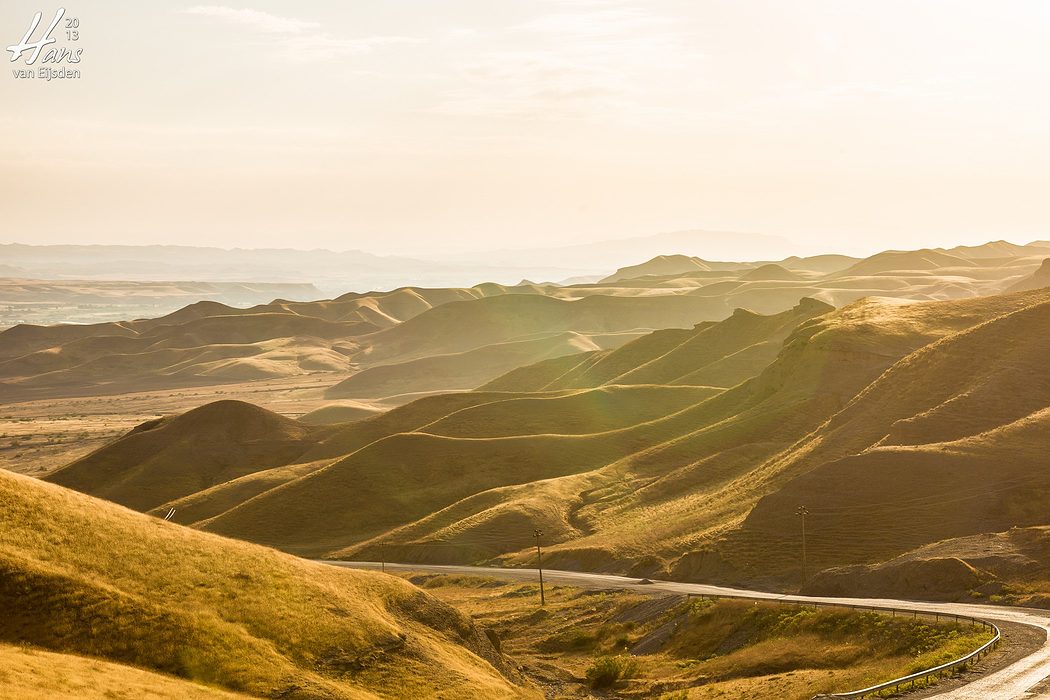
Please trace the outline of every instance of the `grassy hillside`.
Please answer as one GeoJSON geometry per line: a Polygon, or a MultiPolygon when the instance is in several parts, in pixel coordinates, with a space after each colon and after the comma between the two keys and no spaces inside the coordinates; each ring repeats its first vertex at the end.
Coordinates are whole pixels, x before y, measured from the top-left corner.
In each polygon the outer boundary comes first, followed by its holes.
{"type": "Polygon", "coordinates": [[[298,420],[308,425],[329,425],[353,422],[374,416],[383,411],[370,404],[352,401],[339,401],[330,403],[301,415],[298,420]]]}
{"type": "Polygon", "coordinates": [[[232,692],[159,673],[79,655],[50,652],[23,644],[18,645],[0,644],[0,680],[3,697],[24,700],[48,700],[59,697],[92,700],[137,700],[144,697],[153,700],[243,700],[252,696],[232,692]]]}
{"type": "Polygon", "coordinates": [[[1043,260],[1041,266],[1033,273],[1010,286],[1006,291],[1010,292],[1025,291],[1043,288],[1050,286],[1050,257],[1043,260]]]}
{"type": "Polygon", "coordinates": [[[609,384],[707,385],[729,387],[753,376],[775,359],[785,338],[801,323],[831,311],[833,307],[811,299],[803,299],[796,307],[778,314],[766,316],[739,309],[722,322],[699,324],[691,330],[670,329],[649,334],[615,350],[588,354],[575,362],[554,360],[520,368],[483,386],[481,390],[539,391],[593,387],[609,384]]]}
{"type": "MultiPolygon", "coordinates": [[[[741,582],[776,570],[771,562],[785,559],[797,567],[796,543],[782,538],[759,550],[719,542],[766,495],[785,488],[794,476],[819,466],[820,456],[807,463],[784,459],[787,454],[809,455],[808,449],[791,446],[850,403],[855,396],[898,360],[941,338],[948,339],[980,323],[1031,305],[1039,298],[1023,295],[966,301],[903,305],[886,301],[866,301],[802,326],[790,337],[777,360],[754,379],[730,391],[660,420],[601,435],[602,446],[615,445],[625,456],[596,469],[584,461],[573,474],[542,482],[495,488],[445,508],[421,523],[393,531],[369,546],[414,542],[417,555],[425,549],[454,559],[454,545],[520,543],[515,533],[531,518],[546,523],[560,542],[549,548],[549,558],[558,565],[587,568],[613,566],[617,560],[633,561],[636,566],[669,567],[675,575],[686,577],[722,577],[741,582]],[[768,557],[770,563],[764,572],[752,563],[768,557]]],[[[848,560],[850,538],[837,531],[825,539],[832,551],[825,564],[848,560]]],[[[859,491],[848,477],[834,487],[846,497],[859,491]]],[[[793,516],[774,524],[782,532],[798,532],[793,516]]],[[[964,521],[944,510],[936,515],[958,526],[964,521]]],[[[868,417],[860,421],[866,430],[879,431],[868,417]]],[[[794,509],[797,498],[787,494],[781,501],[794,509]]],[[[901,383],[914,392],[917,380],[901,383]]],[[[898,546],[910,546],[908,539],[899,539],[898,546]]],[[[768,538],[767,527],[755,539],[768,538]]],[[[797,574],[784,570],[785,581],[797,574]]],[[[532,460],[529,452],[522,452],[520,458],[532,460]]],[[[1036,391],[1031,400],[1037,404],[1041,399],[1036,391]]]]}
{"type": "Polygon", "coordinates": [[[702,322],[691,329],[665,329],[644,335],[615,350],[584,352],[569,356],[558,357],[519,367],[478,387],[478,391],[510,391],[539,392],[563,389],[591,388],[613,382],[616,378],[640,365],[673,349],[702,329],[712,326],[716,322],[702,322]]]}
{"type": "Polygon", "coordinates": [[[811,508],[811,569],[881,562],[937,540],[1043,524],[1049,486],[1039,462],[1050,395],[1042,365],[1050,350],[1050,290],[970,297],[1030,273],[1039,260],[919,251],[877,255],[863,268],[792,280],[741,280],[739,271],[713,270],[694,273],[737,277],[691,287],[676,286],[680,278],[630,280],[588,287],[619,291],[572,300],[494,290],[484,298],[448,302],[353,342],[364,369],[357,375],[362,394],[401,390],[482,370],[488,348],[548,338],[538,328],[583,335],[628,332],[655,315],[669,324],[700,314],[704,305],[749,296],[769,305],[804,288],[847,295],[884,291],[837,309],[808,297],[770,315],[741,309],[727,318],[656,330],[612,350],[591,350],[518,368],[476,390],[430,396],[352,423],[316,429],[297,423],[275,423],[251,439],[231,433],[218,418],[184,433],[160,427],[129,436],[66,470],[81,490],[130,501],[158,513],[173,506],[181,523],[314,556],[396,558],[421,561],[529,563],[533,528],[544,529],[550,565],[783,587],[800,585],[798,504],[811,508]],[[925,293],[966,298],[913,300],[899,298],[913,281],[925,293]],[[263,439],[291,430],[285,453],[263,439]],[[462,367],[442,374],[449,357],[462,367]],[[853,534],[859,517],[866,523],[863,535],[853,534]],[[665,281],[678,291],[657,295],[665,281]],[[881,273],[902,264],[915,269],[881,273]]]}
{"type": "Polygon", "coordinates": [[[609,386],[558,395],[547,394],[498,400],[458,410],[420,428],[424,432],[451,437],[480,438],[552,434],[568,435],[610,431],[652,421],[697,404],[720,393],[718,388],[693,386],[672,387],[653,385],[609,386]]]}
{"type": "Polygon", "coordinates": [[[278,546],[299,553],[317,555],[424,517],[446,505],[490,488],[551,478],[608,463],[617,456],[619,446],[596,437],[549,435],[483,439],[443,437],[420,432],[396,434],[377,441],[329,466],[256,497],[200,525],[214,532],[278,546]]]}
{"type": "MultiPolygon", "coordinates": [[[[290,465],[248,475],[169,504],[199,527],[312,555],[377,556],[381,551],[431,561],[528,561],[532,527],[540,523],[549,536],[548,555],[552,564],[572,568],[612,568],[739,581],[772,574],[789,581],[795,561],[790,537],[773,546],[760,572],[751,564],[761,554],[736,527],[795,479],[828,461],[866,449],[884,433],[874,416],[860,418],[861,430],[873,436],[866,442],[849,429],[838,452],[835,439],[823,437],[808,448],[800,439],[837,423],[893,363],[934,342],[947,343],[972,327],[1032,305],[1038,293],[950,302],[909,303],[872,299],[832,313],[811,301],[773,318],[748,313],[682,333],[659,332],[636,345],[657,349],[657,360],[680,371],[690,358],[703,365],[740,345],[748,348],[785,334],[776,358],[751,378],[728,390],[645,384],[543,393],[466,392],[422,399],[382,415],[331,429],[290,465]]],[[[843,563],[852,555],[837,536],[837,548],[821,563],[843,563]]],[[[885,396],[872,404],[887,412],[901,401],[885,396]]],[[[945,396],[969,391],[964,384],[944,384],[945,396]]],[[[910,391],[921,385],[917,376],[902,383],[910,391]]]]}
{"type": "MultiPolygon", "coordinates": [[[[513,684],[500,656],[467,618],[409,585],[383,575],[346,571],[304,561],[252,545],[226,540],[142,515],[56,486],[0,471],[0,600],[7,613],[0,622],[0,642],[32,645],[56,652],[89,656],[252,695],[306,698],[364,698],[382,696],[477,698],[534,696],[513,684]]],[[[0,654],[4,674],[28,662],[7,651],[0,654]]],[[[118,670],[132,680],[142,683],[141,672],[118,670]]],[[[99,675],[108,676],[112,665],[97,665],[99,675]]]]}
{"type": "Polygon", "coordinates": [[[922,249],[913,251],[888,251],[874,255],[859,262],[843,271],[842,275],[877,274],[893,271],[920,270],[932,270],[940,268],[964,268],[969,266],[967,259],[944,252],[928,249],[922,249]]]}
{"type": "Polygon", "coordinates": [[[805,473],[762,500],[744,523],[737,546],[744,547],[744,540],[772,541],[770,533],[787,525],[792,504],[812,502],[814,538],[811,550],[816,561],[840,564],[884,559],[931,541],[1045,523],[1045,504],[1050,492],[1050,473],[1043,465],[1041,456],[1050,425],[1046,408],[1050,403],[1050,380],[1045,373],[1045,359],[1050,351],[1050,292],[1042,291],[999,298],[1001,315],[906,355],[817,432],[787,454],[782,468],[805,473]],[[843,534],[862,513],[867,527],[842,542],[843,534]]]}
{"type": "Polygon", "coordinates": [[[48,475],[49,481],[98,496],[140,510],[148,510],[162,504],[263,469],[293,462],[324,432],[247,403],[221,400],[178,416],[159,419],[142,425],[113,443],[48,475]]]}
{"type": "Polygon", "coordinates": [[[687,295],[669,294],[654,296],[616,296],[594,295],[571,301],[542,296],[509,294],[464,302],[449,303],[366,339],[369,347],[365,354],[370,362],[386,361],[395,357],[403,360],[461,351],[536,335],[570,331],[581,333],[610,333],[671,327],[690,327],[697,321],[708,317],[713,309],[709,301],[687,295]]]}
{"type": "MultiPolygon", "coordinates": [[[[376,416],[350,424],[336,427],[333,434],[319,442],[309,451],[303,455],[303,459],[312,460],[345,456],[380,439],[399,433],[411,432],[465,408],[502,400],[532,396],[528,393],[475,391],[449,394],[442,394],[421,398],[376,416]]],[[[550,392],[547,396],[562,395],[569,392],[550,392]]]]}
{"type": "Polygon", "coordinates": [[[418,392],[464,390],[472,389],[514,368],[546,359],[617,346],[636,337],[639,333],[585,334],[569,331],[536,338],[499,342],[460,352],[432,355],[408,361],[374,366],[357,373],[331,387],[325,395],[332,398],[354,398],[385,397],[418,392]]]}
{"type": "Polygon", "coordinates": [[[187,495],[166,500],[146,512],[159,517],[167,517],[169,512],[174,509],[171,521],[189,525],[213,518],[261,494],[284,484],[298,479],[332,463],[334,459],[321,459],[314,461],[298,462],[252,472],[243,476],[224,481],[187,495]]]}
{"type": "Polygon", "coordinates": [[[752,281],[791,280],[796,281],[806,279],[813,276],[808,276],[802,273],[791,270],[777,264],[765,264],[744,273],[740,276],[740,280],[752,281]]]}
{"type": "MultiPolygon", "coordinates": [[[[710,387],[635,386],[533,395],[476,392],[424,399],[382,415],[338,428],[296,458],[316,466],[316,461],[346,456],[323,467],[273,469],[203,490],[179,501],[155,500],[150,506],[175,507],[180,522],[198,522],[202,527],[315,555],[340,550],[489,490],[608,467],[600,479],[621,480],[619,463],[625,457],[696,430],[695,426],[732,416],[749,400],[746,391],[727,401],[714,400],[719,391],[710,387]]],[[[768,333],[782,333],[785,325],[827,308],[818,303],[801,305],[799,312],[765,321],[750,313],[729,319],[727,336],[740,337],[739,327],[750,329],[745,345],[768,333]]],[[[515,504],[497,518],[521,523],[532,509],[528,504],[515,504]]],[[[558,518],[567,522],[575,495],[567,492],[550,503],[562,513],[558,518]]],[[[126,461],[117,444],[93,457],[97,461],[126,461]]],[[[781,419],[756,409],[754,421],[770,425],[781,419]]],[[[741,428],[718,432],[714,440],[736,440],[741,428]]],[[[519,539],[511,533],[506,544],[510,546],[519,539]]],[[[474,523],[488,528],[487,516],[474,523]]],[[[513,526],[501,525],[500,534],[513,526]]],[[[485,538],[501,536],[489,531],[485,538]]]]}

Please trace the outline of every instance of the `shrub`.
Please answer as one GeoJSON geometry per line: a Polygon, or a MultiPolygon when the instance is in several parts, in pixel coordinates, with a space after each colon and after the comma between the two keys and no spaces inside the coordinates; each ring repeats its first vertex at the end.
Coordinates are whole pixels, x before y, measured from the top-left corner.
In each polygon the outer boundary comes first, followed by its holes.
{"type": "Polygon", "coordinates": [[[617,682],[634,676],[637,671],[637,663],[633,658],[624,655],[598,657],[586,671],[586,677],[592,688],[609,688],[617,682]]]}

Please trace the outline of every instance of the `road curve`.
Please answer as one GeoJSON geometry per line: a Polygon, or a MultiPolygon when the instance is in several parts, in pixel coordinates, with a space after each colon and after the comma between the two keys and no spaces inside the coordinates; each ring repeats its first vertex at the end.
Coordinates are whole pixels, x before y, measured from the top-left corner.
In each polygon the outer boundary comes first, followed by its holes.
{"type": "MultiPolygon", "coordinates": [[[[544,582],[587,588],[627,589],[698,595],[729,596],[762,600],[855,605],[873,608],[892,608],[922,612],[965,615],[995,621],[1006,621],[1037,627],[1050,635],[1050,611],[1029,608],[959,603],[940,603],[885,599],[814,597],[745,590],[700,584],[653,580],[651,584],[639,585],[638,579],[612,575],[544,569],[544,582]]],[[[939,700],[1050,700],[1050,638],[1039,649],[1009,665],[968,684],[936,695],[939,700]]],[[[518,569],[448,565],[402,564],[366,562],[321,561],[326,564],[361,569],[380,569],[382,565],[389,571],[418,571],[434,573],[484,575],[516,580],[537,581],[538,575],[536,569],[518,569]]]]}

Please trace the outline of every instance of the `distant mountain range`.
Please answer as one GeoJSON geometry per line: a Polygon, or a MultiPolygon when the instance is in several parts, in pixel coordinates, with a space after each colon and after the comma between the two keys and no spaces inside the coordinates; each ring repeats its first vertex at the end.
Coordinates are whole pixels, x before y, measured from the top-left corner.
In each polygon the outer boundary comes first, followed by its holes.
{"type": "Polygon", "coordinates": [[[802,252],[801,247],[779,236],[692,230],[553,248],[485,251],[421,257],[381,256],[359,250],[233,249],[171,245],[30,245],[17,243],[0,245],[0,277],[31,279],[312,283],[329,296],[350,291],[384,290],[402,286],[464,286],[486,281],[509,284],[525,279],[556,282],[579,276],[603,277],[619,267],[663,254],[678,253],[701,256],[707,260],[752,260],[756,251],[771,260],[802,252]]]}
{"type": "Polygon", "coordinates": [[[441,259],[498,265],[509,265],[541,267],[556,261],[559,266],[576,268],[581,271],[573,274],[606,274],[618,268],[662,255],[698,256],[708,261],[776,260],[794,255],[802,255],[814,251],[781,236],[752,233],[717,231],[696,229],[562,246],[509,248],[441,256],[441,259]]]}

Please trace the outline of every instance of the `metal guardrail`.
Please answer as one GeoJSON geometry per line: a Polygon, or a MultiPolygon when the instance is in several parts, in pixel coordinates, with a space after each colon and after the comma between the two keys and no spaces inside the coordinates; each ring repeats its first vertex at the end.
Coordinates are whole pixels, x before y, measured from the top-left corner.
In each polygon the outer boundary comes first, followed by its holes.
{"type": "Polygon", "coordinates": [[[940,677],[947,673],[966,666],[986,655],[1000,643],[1002,637],[999,627],[990,621],[963,615],[843,603],[832,603],[820,601],[807,601],[776,597],[761,599],[742,596],[726,595],[686,594],[690,597],[711,598],[729,598],[759,602],[772,602],[803,607],[836,607],[906,616],[933,618],[938,621],[952,619],[956,622],[970,621],[973,626],[980,625],[993,632],[993,638],[974,651],[959,658],[944,664],[858,690],[818,695],[812,700],[830,700],[834,699],[857,700],[889,690],[896,692],[908,685],[914,687],[919,680],[927,681],[934,676],[940,677]]]}
{"type": "Polygon", "coordinates": [[[922,680],[928,682],[932,676],[940,676],[966,666],[978,660],[992,650],[1001,640],[1001,630],[992,622],[970,617],[971,622],[975,624],[982,624],[994,632],[992,639],[974,651],[953,661],[908,675],[859,690],[817,696],[814,700],[826,698],[840,698],[850,700],[859,699],[891,689],[895,692],[899,691],[901,687],[909,684],[914,688],[917,681],[922,680]]]}

